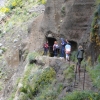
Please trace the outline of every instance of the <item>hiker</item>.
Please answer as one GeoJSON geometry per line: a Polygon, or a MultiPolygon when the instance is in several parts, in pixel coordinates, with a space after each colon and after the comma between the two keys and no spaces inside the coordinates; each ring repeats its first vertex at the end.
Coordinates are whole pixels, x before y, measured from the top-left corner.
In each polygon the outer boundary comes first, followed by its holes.
{"type": "Polygon", "coordinates": [[[66,57],[66,61],[69,61],[69,56],[71,52],[71,46],[67,39],[66,40],[65,51],[66,57]]]}
{"type": "Polygon", "coordinates": [[[83,56],[84,52],[83,47],[80,45],[78,48],[77,57],[79,66],[80,64],[81,66],[81,61],[83,60],[83,56]]]}
{"type": "Polygon", "coordinates": [[[58,41],[54,41],[53,49],[54,55],[55,56],[59,55],[58,54],[59,46],[57,42],[58,41]]]}
{"type": "Polygon", "coordinates": [[[47,55],[49,47],[48,45],[48,41],[43,45],[44,51],[43,55],[47,55]]]}
{"type": "Polygon", "coordinates": [[[61,44],[60,53],[60,57],[65,57],[65,47],[66,43],[64,39],[62,37],[61,40],[61,44]]]}

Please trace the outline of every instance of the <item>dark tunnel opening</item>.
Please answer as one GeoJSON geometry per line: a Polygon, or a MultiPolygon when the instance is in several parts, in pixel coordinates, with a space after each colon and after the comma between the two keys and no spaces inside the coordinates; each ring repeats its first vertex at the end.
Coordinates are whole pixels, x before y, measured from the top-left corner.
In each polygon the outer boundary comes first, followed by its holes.
{"type": "Polygon", "coordinates": [[[47,39],[49,47],[49,51],[50,57],[53,57],[54,56],[53,51],[53,45],[55,40],[56,42],[56,39],[51,37],[47,37],[47,39]]]}
{"type": "Polygon", "coordinates": [[[78,50],[77,49],[77,42],[73,41],[69,41],[69,42],[71,46],[71,52],[78,50]]]}
{"type": "MultiPolygon", "coordinates": [[[[56,38],[50,37],[45,38],[47,39],[49,47],[49,56],[52,57],[54,56],[53,49],[53,45],[55,40],[56,42],[56,38]]],[[[70,41],[69,42],[71,46],[71,52],[78,50],[77,49],[77,42],[73,41],[68,40],[70,41]]]]}

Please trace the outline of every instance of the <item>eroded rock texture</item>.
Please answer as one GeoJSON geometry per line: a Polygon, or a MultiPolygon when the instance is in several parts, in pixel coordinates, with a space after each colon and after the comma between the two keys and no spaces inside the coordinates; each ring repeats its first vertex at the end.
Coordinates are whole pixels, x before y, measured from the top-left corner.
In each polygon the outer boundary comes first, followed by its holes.
{"type": "MultiPolygon", "coordinates": [[[[76,47],[73,49],[76,50],[78,45],[80,44],[83,45],[84,49],[85,49],[86,55],[90,55],[91,53],[91,44],[89,40],[90,38],[90,30],[93,17],[93,15],[95,7],[95,0],[47,0],[47,3],[45,9],[44,16],[42,21],[41,28],[42,31],[45,35],[49,41],[50,42],[55,40],[52,39],[51,41],[50,38],[52,38],[56,39],[60,44],[60,38],[62,37],[69,40],[71,43],[72,47],[76,47]]],[[[50,44],[52,47],[53,42],[52,44],[50,44]]]]}

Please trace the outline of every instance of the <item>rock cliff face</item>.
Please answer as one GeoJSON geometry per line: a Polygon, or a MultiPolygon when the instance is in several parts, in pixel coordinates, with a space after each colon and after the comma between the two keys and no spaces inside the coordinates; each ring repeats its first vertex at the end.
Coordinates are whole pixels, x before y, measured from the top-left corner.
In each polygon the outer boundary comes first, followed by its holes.
{"type": "Polygon", "coordinates": [[[42,32],[45,34],[46,38],[49,42],[49,43],[52,47],[53,42],[52,44],[51,41],[58,40],[59,44],[60,42],[60,38],[62,37],[69,40],[70,41],[74,51],[75,49],[76,51],[78,45],[80,44],[84,46],[84,49],[86,49],[86,53],[90,46],[90,40],[89,42],[90,34],[90,29],[92,21],[94,11],[95,7],[95,0],[47,0],[47,2],[41,27],[42,32]]]}

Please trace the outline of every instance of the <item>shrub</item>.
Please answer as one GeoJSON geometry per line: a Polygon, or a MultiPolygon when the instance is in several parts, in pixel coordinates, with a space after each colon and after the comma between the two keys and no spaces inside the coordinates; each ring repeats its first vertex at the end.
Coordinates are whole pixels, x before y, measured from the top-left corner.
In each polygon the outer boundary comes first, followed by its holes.
{"type": "Polygon", "coordinates": [[[95,86],[99,88],[97,89],[100,89],[100,63],[96,65],[95,65],[93,69],[92,67],[88,69],[92,80],[95,86]]]}
{"type": "Polygon", "coordinates": [[[63,98],[63,100],[100,100],[100,95],[98,93],[94,93],[89,91],[81,91],[83,92],[79,91],[75,91],[71,93],[68,93],[66,96],[66,97],[63,98]]]}
{"type": "Polygon", "coordinates": [[[62,16],[65,16],[65,12],[66,14],[65,10],[65,6],[64,5],[61,9],[61,12],[62,16]]]}
{"type": "MultiPolygon", "coordinates": [[[[27,71],[26,71],[24,76],[22,80],[23,86],[22,88],[21,86],[20,92],[21,94],[21,92],[25,94],[27,94],[27,98],[29,98],[33,99],[34,96],[39,94],[40,96],[40,91],[42,91],[44,89],[48,88],[48,84],[50,84],[53,80],[55,76],[56,73],[55,72],[52,68],[48,67],[50,68],[45,68],[44,70],[36,68],[35,65],[29,65],[27,71]]],[[[21,97],[20,99],[22,100],[21,97]]]]}
{"type": "Polygon", "coordinates": [[[28,60],[31,65],[32,60],[33,61],[35,61],[35,58],[39,55],[35,52],[31,52],[33,53],[29,53],[28,56],[28,60]]]}
{"type": "Polygon", "coordinates": [[[65,69],[63,73],[66,79],[71,80],[73,79],[74,75],[74,65],[69,66],[66,70],[65,69]]]}
{"type": "Polygon", "coordinates": [[[2,7],[0,10],[0,12],[5,13],[11,12],[10,11],[10,9],[6,7],[2,7]]]}
{"type": "Polygon", "coordinates": [[[38,0],[38,2],[42,4],[46,4],[46,0],[38,0]]]}
{"type": "Polygon", "coordinates": [[[70,57],[72,61],[76,62],[77,60],[77,51],[73,51],[71,54],[71,57],[70,57]]]}
{"type": "Polygon", "coordinates": [[[6,52],[7,48],[5,47],[0,48],[4,51],[2,52],[6,52]]]}
{"type": "Polygon", "coordinates": [[[98,57],[98,63],[100,63],[100,54],[98,57]]]}

